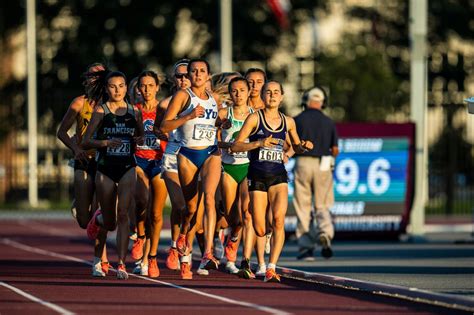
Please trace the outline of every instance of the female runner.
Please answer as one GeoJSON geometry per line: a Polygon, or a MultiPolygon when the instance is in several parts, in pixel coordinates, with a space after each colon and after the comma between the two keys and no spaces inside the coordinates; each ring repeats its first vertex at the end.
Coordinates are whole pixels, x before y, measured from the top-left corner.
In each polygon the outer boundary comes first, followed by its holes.
{"type": "Polygon", "coordinates": [[[300,141],[297,133],[295,124],[293,119],[284,115],[278,110],[283,98],[283,89],[280,83],[275,81],[268,81],[262,89],[262,98],[265,104],[265,108],[249,116],[231,148],[235,152],[249,151],[250,165],[248,175],[250,198],[250,207],[254,228],[257,235],[261,237],[266,234],[266,215],[267,205],[270,205],[273,215],[273,245],[271,249],[269,262],[264,279],[265,282],[280,282],[280,276],[275,272],[277,262],[284,244],[284,221],[288,203],[288,191],[287,174],[283,163],[284,145],[288,134],[295,152],[303,152],[314,147],[310,141],[300,141]],[[248,138],[251,143],[245,143],[248,138]]]}
{"type": "MultiPolygon", "coordinates": [[[[220,122],[218,116],[217,105],[213,97],[206,89],[206,83],[209,79],[210,71],[208,62],[203,59],[194,59],[189,62],[187,71],[191,84],[191,88],[184,90],[179,90],[173,97],[166,112],[160,130],[166,133],[178,128],[178,134],[182,145],[178,155],[178,162],[179,178],[186,204],[186,210],[183,215],[181,228],[177,243],[178,252],[185,257],[190,253],[192,246],[187,235],[191,227],[191,221],[198,208],[199,194],[198,176],[201,176],[205,213],[204,231],[205,235],[205,251],[199,269],[217,269],[218,263],[211,252],[216,221],[215,194],[220,178],[221,158],[217,146],[217,126],[220,122]]],[[[192,277],[192,273],[188,272],[188,278],[192,277]]],[[[191,267],[188,264],[185,268],[191,267]]]]}
{"type": "Polygon", "coordinates": [[[163,153],[166,147],[167,142],[157,137],[153,130],[156,118],[160,114],[157,110],[159,101],[155,98],[159,90],[159,80],[157,74],[152,71],[143,71],[138,77],[138,88],[143,99],[143,103],[137,104],[137,107],[141,112],[143,120],[144,134],[144,144],[136,148],[135,156],[137,161],[136,174],[137,172],[137,181],[135,197],[137,216],[137,239],[134,243],[131,254],[133,259],[138,259],[142,258],[141,267],[141,274],[155,278],[159,276],[159,270],[156,258],[159,240],[163,222],[163,209],[167,195],[166,185],[161,177],[161,166],[163,153]],[[149,255],[147,258],[143,250],[146,242],[145,235],[146,234],[150,244],[149,255]],[[150,224],[146,227],[150,230],[145,232],[145,222],[148,217],[150,224]],[[151,198],[151,205],[149,214],[147,217],[147,212],[150,196],[151,198]]]}
{"type": "MultiPolygon", "coordinates": [[[[87,95],[99,72],[104,72],[106,68],[102,63],[94,63],[87,67],[87,71],[84,75],[85,79],[83,83],[86,90],[86,94],[75,98],[69,107],[60,125],[57,136],[74,154],[74,195],[73,208],[75,208],[75,217],[80,227],[86,229],[90,219],[97,208],[97,202],[94,202],[94,196],[95,188],[94,181],[97,167],[95,159],[96,151],[93,149],[85,151],[81,146],[82,138],[91,119],[92,113],[98,102],[91,100],[91,97],[87,95]],[[76,132],[74,137],[70,137],[67,132],[72,126],[76,121],[76,132]]],[[[109,265],[106,254],[106,249],[102,254],[102,269],[93,269],[93,276],[104,276],[108,273],[109,265]]]]}
{"type": "MultiPolygon", "coordinates": [[[[85,149],[96,148],[98,152],[97,163],[97,172],[95,180],[97,198],[102,210],[97,210],[89,222],[87,231],[90,238],[98,238],[105,241],[107,231],[113,231],[117,226],[117,246],[118,258],[117,279],[127,279],[128,275],[125,268],[125,260],[127,255],[129,224],[128,210],[135,192],[136,179],[134,151],[135,144],[143,145],[143,126],[140,111],[135,107],[126,102],[125,98],[127,90],[126,78],[123,73],[115,71],[107,74],[104,80],[98,80],[97,92],[101,94],[105,87],[107,101],[95,109],[90,123],[83,138],[83,145],[85,149]]],[[[93,261],[95,267],[97,262],[93,261]]]]}

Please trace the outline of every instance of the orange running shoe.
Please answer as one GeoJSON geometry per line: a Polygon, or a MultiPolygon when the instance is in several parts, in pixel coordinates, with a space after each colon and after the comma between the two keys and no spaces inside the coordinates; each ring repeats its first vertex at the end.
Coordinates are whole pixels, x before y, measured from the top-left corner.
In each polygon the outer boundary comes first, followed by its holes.
{"type": "Polygon", "coordinates": [[[176,245],[177,246],[177,250],[180,256],[185,256],[189,254],[191,249],[190,248],[188,245],[186,235],[184,234],[179,234],[176,245]]]}
{"type": "Polygon", "coordinates": [[[101,262],[101,268],[103,272],[107,275],[110,267],[112,266],[108,263],[110,262],[101,262]]]}
{"type": "Polygon", "coordinates": [[[179,257],[178,250],[175,248],[171,247],[168,252],[168,256],[166,262],[166,267],[171,270],[177,270],[179,267],[179,257]]]}
{"type": "Polygon", "coordinates": [[[233,262],[235,263],[237,258],[238,244],[237,240],[236,242],[232,241],[230,237],[229,236],[225,249],[225,255],[227,259],[228,262],[233,262]]]}
{"type": "Polygon", "coordinates": [[[134,242],[131,251],[131,255],[132,259],[137,260],[141,259],[143,255],[143,248],[145,243],[145,239],[143,238],[137,237],[137,238],[134,242]]]}
{"type": "Polygon", "coordinates": [[[92,217],[88,223],[86,230],[88,238],[91,240],[95,240],[100,230],[100,228],[98,224],[97,226],[96,220],[97,216],[101,214],[101,210],[99,209],[97,209],[92,217]]]}
{"type": "Polygon", "coordinates": [[[159,277],[160,273],[157,263],[157,259],[155,258],[151,258],[149,259],[148,272],[148,276],[152,278],[156,278],[159,277]]]}
{"type": "Polygon", "coordinates": [[[191,270],[191,267],[189,263],[184,262],[182,263],[181,264],[181,275],[182,279],[186,280],[190,280],[193,278],[193,274],[191,270]]]}
{"type": "Polygon", "coordinates": [[[276,273],[274,269],[270,268],[267,268],[265,275],[264,282],[275,282],[280,283],[280,276],[276,273]]]}

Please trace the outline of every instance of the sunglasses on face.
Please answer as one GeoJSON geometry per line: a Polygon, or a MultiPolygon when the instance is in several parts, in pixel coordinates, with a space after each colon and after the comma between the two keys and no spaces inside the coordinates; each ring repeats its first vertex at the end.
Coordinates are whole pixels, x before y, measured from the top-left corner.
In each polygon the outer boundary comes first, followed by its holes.
{"type": "Polygon", "coordinates": [[[186,77],[186,74],[182,73],[177,73],[176,75],[175,73],[175,78],[180,79],[182,79],[186,77]]]}

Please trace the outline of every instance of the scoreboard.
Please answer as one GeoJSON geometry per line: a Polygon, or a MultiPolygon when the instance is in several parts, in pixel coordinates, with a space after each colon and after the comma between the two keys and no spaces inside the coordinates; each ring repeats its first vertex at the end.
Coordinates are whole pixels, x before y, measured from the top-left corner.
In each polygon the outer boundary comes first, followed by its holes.
{"type": "MultiPolygon", "coordinates": [[[[339,140],[338,146],[340,151],[334,167],[334,182],[335,204],[330,210],[334,221],[336,232],[367,233],[379,232],[399,234],[405,231],[407,225],[413,197],[414,146],[415,132],[415,125],[410,123],[402,124],[341,123],[337,125],[339,140]]],[[[287,228],[291,228],[296,222],[296,217],[291,218],[293,190],[293,171],[295,160],[286,164],[290,179],[289,190],[290,208],[287,223],[287,228]]]]}

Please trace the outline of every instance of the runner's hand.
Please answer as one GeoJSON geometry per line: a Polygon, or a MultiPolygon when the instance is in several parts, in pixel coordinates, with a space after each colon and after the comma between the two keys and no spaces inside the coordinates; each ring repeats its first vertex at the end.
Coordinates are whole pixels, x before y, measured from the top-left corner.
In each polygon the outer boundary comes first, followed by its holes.
{"type": "Polygon", "coordinates": [[[74,151],[74,159],[76,160],[80,160],[86,162],[88,161],[88,156],[86,151],[81,149],[77,149],[79,150],[74,151]]]}
{"type": "Polygon", "coordinates": [[[107,144],[106,146],[108,147],[115,148],[119,147],[122,143],[122,140],[118,138],[112,138],[108,140],[107,139],[107,144]]]}
{"type": "Polygon", "coordinates": [[[144,143],[144,137],[142,136],[138,136],[134,137],[134,140],[137,145],[143,145],[144,143]]]}
{"type": "Polygon", "coordinates": [[[203,117],[205,112],[204,108],[200,105],[196,105],[198,106],[192,110],[190,114],[189,114],[191,119],[193,119],[199,117],[203,117]]]}

